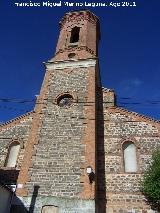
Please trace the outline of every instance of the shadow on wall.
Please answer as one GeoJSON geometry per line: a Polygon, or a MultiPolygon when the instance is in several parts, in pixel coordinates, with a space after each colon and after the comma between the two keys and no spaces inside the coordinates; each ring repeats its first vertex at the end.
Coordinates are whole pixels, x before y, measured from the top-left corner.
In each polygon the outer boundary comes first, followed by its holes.
{"type": "Polygon", "coordinates": [[[105,169],[105,159],[104,140],[104,124],[103,105],[103,93],[101,87],[98,92],[97,103],[97,143],[97,156],[96,165],[97,171],[96,190],[96,213],[106,213],[106,205],[107,201],[106,198],[106,188],[105,169]]]}
{"type": "Polygon", "coordinates": [[[3,185],[7,185],[16,184],[18,178],[19,172],[20,171],[14,168],[12,169],[0,169],[0,183],[5,184],[3,185]]]}
{"type": "Polygon", "coordinates": [[[25,207],[22,201],[15,195],[13,199],[13,203],[10,210],[10,213],[33,213],[35,208],[36,199],[38,195],[38,191],[40,187],[38,185],[34,185],[34,190],[33,192],[31,201],[29,209],[25,207]]]}

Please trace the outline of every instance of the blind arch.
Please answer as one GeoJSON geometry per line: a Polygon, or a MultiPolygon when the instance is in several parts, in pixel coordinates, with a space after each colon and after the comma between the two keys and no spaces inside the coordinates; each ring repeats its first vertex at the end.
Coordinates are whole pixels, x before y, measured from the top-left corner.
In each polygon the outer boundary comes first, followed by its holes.
{"type": "Polygon", "coordinates": [[[123,153],[124,167],[124,171],[127,172],[137,172],[137,159],[136,148],[135,144],[131,141],[125,141],[127,142],[123,143],[123,153]]]}
{"type": "Polygon", "coordinates": [[[17,142],[12,142],[9,147],[7,158],[6,163],[6,167],[15,167],[17,162],[18,155],[20,147],[20,144],[17,142]]]}

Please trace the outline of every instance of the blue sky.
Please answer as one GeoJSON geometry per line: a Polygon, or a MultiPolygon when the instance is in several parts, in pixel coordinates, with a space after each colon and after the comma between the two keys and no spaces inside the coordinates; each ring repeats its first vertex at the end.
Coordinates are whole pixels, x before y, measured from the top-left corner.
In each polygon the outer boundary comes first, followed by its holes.
{"type": "MultiPolygon", "coordinates": [[[[100,18],[101,28],[101,39],[99,49],[100,66],[103,86],[109,88],[115,89],[118,101],[118,105],[122,106],[127,109],[152,117],[156,119],[160,119],[160,54],[160,15],[159,11],[160,5],[160,0],[136,0],[136,7],[82,7],[90,10],[100,18]]],[[[30,2],[27,0],[0,0],[0,24],[1,28],[0,32],[0,121],[3,122],[13,118],[33,109],[34,103],[23,103],[5,102],[1,99],[27,99],[32,100],[39,92],[44,75],[44,67],[42,63],[53,57],[59,33],[59,27],[58,23],[65,12],[81,9],[80,7],[68,7],[64,6],[58,7],[16,7],[14,2],[30,2]]],[[[108,5],[111,1],[102,1],[98,0],[93,2],[104,2],[108,5]]],[[[34,0],[31,2],[43,2],[43,0],[34,0]]],[[[111,2],[121,3],[122,1],[115,0],[111,2]]],[[[54,0],[49,2],[60,2],[54,0]]],[[[83,0],[77,2],[86,2],[83,0]]],[[[75,1],[68,1],[75,3],[75,1]]]]}

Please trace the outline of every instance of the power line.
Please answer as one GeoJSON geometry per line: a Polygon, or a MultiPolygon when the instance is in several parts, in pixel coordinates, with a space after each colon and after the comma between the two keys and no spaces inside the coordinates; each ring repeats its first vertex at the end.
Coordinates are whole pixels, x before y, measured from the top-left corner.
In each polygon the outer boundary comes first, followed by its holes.
{"type": "MultiPolygon", "coordinates": [[[[34,104],[45,104],[47,100],[47,102],[51,102],[56,105],[58,104],[56,103],[54,103],[53,99],[38,99],[38,102],[37,100],[36,102],[37,99],[33,98],[35,99],[24,99],[8,98],[0,98],[0,102],[3,103],[7,103],[24,104],[29,104],[27,103],[34,104]]],[[[127,100],[133,100],[129,97],[121,97],[117,100],[118,105],[127,105],[125,106],[132,105],[160,105],[160,100],[148,100],[132,102],[125,102],[127,101],[123,102],[124,101],[118,100],[120,99],[127,100]]],[[[88,101],[81,101],[79,100],[74,103],[83,104],[93,104],[96,102],[88,101]]],[[[114,103],[110,101],[103,101],[103,104],[108,103],[108,104],[110,103],[114,103]]]]}
{"type": "Polygon", "coordinates": [[[12,111],[16,111],[25,112],[25,113],[30,111],[32,110],[21,109],[13,107],[9,107],[5,105],[1,106],[3,105],[0,105],[0,109],[3,109],[12,111]]]}
{"type": "Polygon", "coordinates": [[[8,98],[0,98],[0,102],[11,103],[9,102],[16,103],[31,103],[36,101],[36,99],[22,99],[8,98]]]}

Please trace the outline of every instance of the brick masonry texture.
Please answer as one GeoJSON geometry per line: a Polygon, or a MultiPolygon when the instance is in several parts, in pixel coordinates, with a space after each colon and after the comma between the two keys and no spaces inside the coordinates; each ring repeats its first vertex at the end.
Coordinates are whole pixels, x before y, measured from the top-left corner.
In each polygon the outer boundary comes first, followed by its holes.
{"type": "Polygon", "coordinates": [[[74,59],[78,59],[95,58],[95,57],[98,54],[97,49],[98,51],[97,46],[99,38],[99,21],[96,16],[88,11],[76,12],[76,11],[72,13],[67,13],[63,18],[60,23],[61,27],[61,29],[56,49],[56,53],[55,57],[50,60],[53,61],[60,61],[67,60],[68,58],[68,54],[72,52],[76,53],[74,59]],[[78,27],[80,27],[81,28],[79,37],[79,41],[77,46],[70,44],[70,40],[71,30],[76,26],[78,21],[78,27]]]}
{"type": "Polygon", "coordinates": [[[33,116],[29,115],[28,116],[18,122],[14,125],[13,126],[11,122],[9,126],[7,124],[5,125],[1,125],[0,138],[0,154],[1,152],[0,159],[0,166],[3,167],[5,166],[6,157],[8,152],[9,145],[14,141],[16,141],[20,143],[20,149],[18,157],[17,168],[18,170],[21,166],[21,162],[22,163],[25,146],[29,134],[32,121],[32,117],[33,116]]]}
{"type": "Polygon", "coordinates": [[[99,37],[99,22],[95,15],[87,11],[74,11],[65,15],[60,23],[61,29],[55,56],[49,61],[45,63],[46,68],[46,72],[40,93],[34,111],[1,125],[0,126],[0,181],[9,184],[17,182],[21,187],[17,189],[13,202],[13,206],[12,213],[17,212],[29,212],[40,213],[43,206],[48,206],[53,205],[58,213],[124,213],[128,212],[143,213],[152,213],[151,207],[147,205],[145,197],[141,194],[140,185],[142,177],[150,162],[153,151],[160,147],[160,122],[116,106],[116,99],[114,90],[101,87],[97,55],[98,56],[97,48],[99,37]],[[131,141],[135,144],[138,167],[136,173],[125,173],[124,166],[123,143],[127,141],[131,141]],[[9,146],[14,141],[20,142],[20,151],[18,156],[16,168],[5,168],[5,162],[7,157],[9,146]],[[69,93],[73,98],[73,102],[70,106],[66,107],[58,105],[58,101],[61,96],[69,93]],[[76,26],[80,27],[79,42],[74,45],[70,43],[71,30],[76,26]],[[86,170],[87,166],[91,166],[93,170],[91,185],[86,170]],[[74,58],[69,58],[69,53],[75,53],[74,58]]]}
{"type": "Polygon", "coordinates": [[[22,163],[26,146],[26,144],[30,130],[31,125],[32,121],[32,114],[34,113],[27,113],[29,114],[19,117],[19,119],[15,119],[0,126],[0,174],[0,181],[4,184],[16,183],[20,168],[21,168],[22,163]],[[9,168],[5,166],[6,161],[10,144],[15,141],[17,141],[20,145],[20,149],[18,155],[17,163],[16,168],[9,168]]]}
{"type": "MultiPolygon", "coordinates": [[[[140,182],[142,178],[142,175],[149,164],[153,151],[160,147],[160,141],[159,122],[154,122],[148,118],[145,117],[118,107],[104,107],[104,148],[100,147],[98,148],[100,153],[103,148],[105,153],[105,184],[106,188],[107,208],[107,212],[128,212],[132,210],[132,208],[136,212],[142,212],[142,210],[150,211],[150,207],[146,204],[144,196],[140,193],[140,182]],[[124,170],[123,153],[122,144],[126,141],[132,141],[136,146],[138,169],[137,173],[125,173],[124,170]]],[[[98,183],[100,189],[103,190],[105,185],[98,183]]],[[[99,162],[100,165],[102,165],[102,158],[99,162]]]]}
{"type": "MultiPolygon", "coordinates": [[[[51,205],[58,206],[58,213],[83,213],[81,212],[88,213],[95,213],[95,204],[94,200],[88,200],[74,199],[70,199],[59,197],[47,196],[49,197],[43,196],[36,198],[36,203],[34,207],[34,213],[41,213],[42,206],[48,205],[49,206],[51,205]]],[[[30,209],[30,205],[32,198],[33,197],[26,197],[20,198],[22,199],[27,211],[25,212],[27,213],[30,209]]],[[[14,209],[16,213],[20,209],[16,207],[21,203],[19,203],[20,201],[16,198],[15,197],[13,201],[14,205],[14,209]]],[[[22,212],[24,212],[23,210],[22,212]]]]}
{"type": "Polygon", "coordinates": [[[84,144],[80,143],[84,136],[85,125],[84,122],[84,103],[86,99],[88,75],[88,70],[84,68],[79,69],[75,69],[70,73],[68,73],[63,70],[54,70],[51,78],[49,82],[49,86],[47,96],[48,101],[46,106],[42,110],[42,118],[43,122],[40,131],[39,143],[35,147],[35,155],[32,160],[33,164],[29,171],[30,180],[27,184],[27,188],[29,189],[29,194],[32,194],[33,186],[35,184],[40,185],[39,195],[47,195],[71,197],[77,196],[82,190],[82,183],[80,183],[80,177],[83,172],[81,165],[85,160],[83,154],[85,150],[84,144]],[[55,105],[55,97],[66,92],[76,93],[78,99],[81,104],[74,103],[71,107],[65,108],[55,105]]]}

